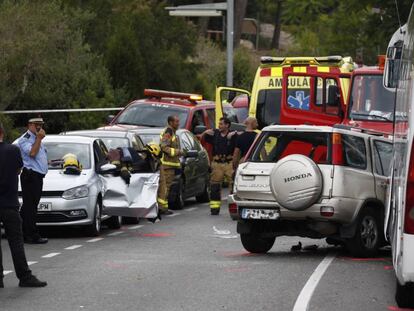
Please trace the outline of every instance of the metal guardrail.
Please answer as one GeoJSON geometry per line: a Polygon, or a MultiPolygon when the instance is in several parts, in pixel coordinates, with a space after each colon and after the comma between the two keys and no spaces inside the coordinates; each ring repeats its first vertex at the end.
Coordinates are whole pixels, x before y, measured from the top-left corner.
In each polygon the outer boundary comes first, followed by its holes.
{"type": "Polygon", "coordinates": [[[0,111],[0,114],[13,114],[42,113],[53,113],[74,112],[86,112],[115,111],[119,111],[125,108],[123,107],[115,107],[113,108],[84,108],[64,109],[51,109],[31,110],[25,110],[5,111],[0,111]]]}

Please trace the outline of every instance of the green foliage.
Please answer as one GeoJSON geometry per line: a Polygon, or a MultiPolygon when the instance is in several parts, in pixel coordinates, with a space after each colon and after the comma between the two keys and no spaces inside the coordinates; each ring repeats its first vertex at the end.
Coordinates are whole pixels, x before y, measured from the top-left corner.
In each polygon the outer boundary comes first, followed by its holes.
{"type": "Polygon", "coordinates": [[[8,115],[0,114],[0,122],[3,126],[5,130],[5,136],[4,141],[11,143],[12,142],[21,134],[19,130],[15,128],[14,127],[13,121],[10,117],[6,116],[8,115]]]}
{"type": "MultiPolygon", "coordinates": [[[[284,3],[283,17],[285,29],[293,34],[295,39],[295,46],[284,54],[289,55],[305,54],[312,55],[329,55],[336,54],[355,57],[358,51],[362,51],[364,63],[369,64],[375,64],[377,54],[384,54],[389,40],[399,25],[394,0],[381,1],[373,0],[358,0],[342,1],[332,0],[328,1],[322,0],[303,1],[287,0],[284,3]]],[[[403,23],[407,20],[412,2],[405,0],[398,2],[403,23]]]]}
{"type": "MultiPolygon", "coordinates": [[[[87,14],[76,10],[69,11],[62,9],[60,1],[21,1],[17,2],[5,1],[0,5],[0,50],[4,51],[4,56],[0,60],[0,74],[5,78],[0,80],[0,109],[41,109],[85,107],[97,107],[112,106],[115,102],[113,89],[110,83],[110,78],[101,58],[91,52],[89,46],[83,42],[82,34],[78,27],[91,17],[87,14]]],[[[59,114],[47,119],[48,131],[57,132],[67,127],[77,126],[86,127],[95,127],[100,121],[85,115],[71,115],[59,114]]],[[[19,124],[24,124],[28,116],[23,116],[17,120],[19,124]]]]}

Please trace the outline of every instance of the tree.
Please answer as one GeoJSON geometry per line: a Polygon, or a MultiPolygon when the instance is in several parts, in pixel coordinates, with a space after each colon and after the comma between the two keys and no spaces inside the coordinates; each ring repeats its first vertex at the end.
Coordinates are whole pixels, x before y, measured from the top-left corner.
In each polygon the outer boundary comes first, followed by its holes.
{"type": "MultiPolygon", "coordinates": [[[[114,91],[110,83],[109,73],[106,69],[101,58],[91,52],[89,46],[84,44],[82,33],[79,29],[79,25],[84,23],[92,15],[76,10],[70,11],[63,9],[61,1],[3,1],[0,5],[0,49],[3,53],[0,59],[0,109],[25,109],[91,107],[103,107],[112,106],[115,102],[114,91]]],[[[47,120],[48,130],[52,132],[57,132],[73,125],[85,127],[93,127],[99,124],[101,120],[85,115],[72,116],[60,114],[47,120]]],[[[17,119],[18,123],[24,124],[27,120],[27,115],[17,119]]]]}
{"type": "Polygon", "coordinates": [[[239,46],[242,32],[243,21],[245,17],[248,0],[238,0],[234,2],[234,46],[237,48],[239,46]]]}

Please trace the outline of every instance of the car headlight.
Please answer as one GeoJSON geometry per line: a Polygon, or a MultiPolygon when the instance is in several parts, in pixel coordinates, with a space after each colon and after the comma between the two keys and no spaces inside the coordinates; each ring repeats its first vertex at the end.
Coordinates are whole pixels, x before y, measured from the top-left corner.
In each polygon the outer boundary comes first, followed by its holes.
{"type": "Polygon", "coordinates": [[[85,185],[83,186],[81,186],[73,188],[67,190],[62,194],[62,198],[69,200],[74,199],[83,198],[88,196],[89,194],[89,188],[85,185]]]}

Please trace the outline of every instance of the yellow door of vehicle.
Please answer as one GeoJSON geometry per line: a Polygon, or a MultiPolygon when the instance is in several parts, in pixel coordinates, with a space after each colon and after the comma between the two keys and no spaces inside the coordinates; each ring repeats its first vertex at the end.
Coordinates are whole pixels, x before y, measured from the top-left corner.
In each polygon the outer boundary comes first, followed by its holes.
{"type": "Polygon", "coordinates": [[[217,128],[219,123],[220,117],[221,119],[224,115],[223,104],[227,103],[231,104],[236,97],[243,94],[248,96],[249,100],[251,95],[249,91],[242,89],[230,87],[217,87],[216,89],[215,112],[215,127],[217,128]]]}

